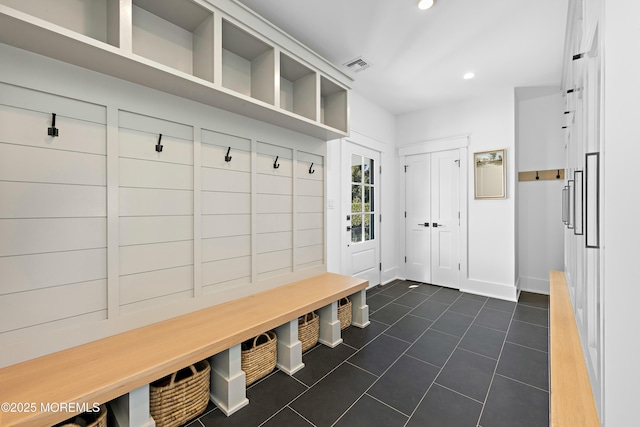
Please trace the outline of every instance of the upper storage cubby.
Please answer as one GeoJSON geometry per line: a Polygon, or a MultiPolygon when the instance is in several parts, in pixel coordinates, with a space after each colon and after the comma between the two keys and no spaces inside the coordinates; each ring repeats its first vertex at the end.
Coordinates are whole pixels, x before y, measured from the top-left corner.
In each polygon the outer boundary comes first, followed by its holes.
{"type": "Polygon", "coordinates": [[[146,0],[133,0],[132,13],[132,43],[133,53],[194,76],[213,82],[214,64],[214,17],[211,11],[189,0],[174,0],[168,1],[146,0]]]}
{"type": "Polygon", "coordinates": [[[321,122],[328,126],[347,132],[348,130],[347,115],[348,105],[347,90],[335,83],[322,76],[321,79],[321,122]]]}
{"type": "Polygon", "coordinates": [[[251,34],[228,21],[223,18],[222,23],[222,85],[228,89],[273,105],[275,100],[275,92],[274,77],[275,73],[274,48],[251,34]]]}
{"type": "Polygon", "coordinates": [[[312,120],[317,120],[317,75],[314,71],[283,53],[280,54],[280,108],[305,117],[312,120]]]}
{"type": "Polygon", "coordinates": [[[120,23],[119,0],[94,0],[90,1],[68,0],[0,0],[0,3],[30,15],[99,41],[119,47],[119,31],[120,23]]]}
{"type": "MultiPolygon", "coordinates": [[[[348,92],[353,81],[347,74],[235,0],[0,0],[0,43],[28,51],[220,109],[327,141],[348,136],[348,92]]],[[[20,68],[20,63],[9,63],[20,68]]]]}

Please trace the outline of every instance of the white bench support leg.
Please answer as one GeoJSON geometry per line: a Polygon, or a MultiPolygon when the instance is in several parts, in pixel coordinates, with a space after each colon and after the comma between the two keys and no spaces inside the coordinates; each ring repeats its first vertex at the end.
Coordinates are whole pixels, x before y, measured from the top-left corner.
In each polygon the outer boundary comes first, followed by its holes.
{"type": "Polygon", "coordinates": [[[248,404],[249,400],[246,397],[246,376],[244,372],[241,368],[241,346],[237,345],[211,357],[209,360],[211,367],[211,385],[210,398],[223,413],[228,416],[232,414],[248,404]]]}
{"type": "Polygon", "coordinates": [[[277,367],[288,375],[292,375],[304,367],[304,363],[302,363],[302,344],[298,338],[298,319],[293,320],[284,324],[276,329],[277,341],[277,367]]]}
{"type": "Polygon", "coordinates": [[[111,402],[110,406],[119,427],[155,427],[156,423],[151,416],[149,410],[149,385],[145,385],[122,396],[111,402]]]}
{"type": "Polygon", "coordinates": [[[323,307],[318,310],[319,316],[319,342],[332,348],[333,348],[342,343],[340,324],[337,312],[338,308],[337,301],[323,307]]]}
{"type": "Polygon", "coordinates": [[[350,296],[350,299],[352,303],[352,325],[356,326],[360,328],[364,328],[370,324],[369,317],[369,308],[366,302],[366,290],[362,290],[350,296]]]}

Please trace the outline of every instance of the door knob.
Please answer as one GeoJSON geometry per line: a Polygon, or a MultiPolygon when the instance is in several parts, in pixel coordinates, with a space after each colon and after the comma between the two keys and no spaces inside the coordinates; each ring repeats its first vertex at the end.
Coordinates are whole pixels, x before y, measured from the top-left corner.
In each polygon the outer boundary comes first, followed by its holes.
{"type": "Polygon", "coordinates": [[[445,225],[443,224],[439,224],[434,222],[433,225],[433,227],[445,227],[445,225]]]}
{"type": "Polygon", "coordinates": [[[429,227],[429,223],[427,222],[418,224],[420,226],[429,227]]]}
{"type": "Polygon", "coordinates": [[[346,229],[346,231],[351,231],[351,226],[347,226],[346,229]]]}

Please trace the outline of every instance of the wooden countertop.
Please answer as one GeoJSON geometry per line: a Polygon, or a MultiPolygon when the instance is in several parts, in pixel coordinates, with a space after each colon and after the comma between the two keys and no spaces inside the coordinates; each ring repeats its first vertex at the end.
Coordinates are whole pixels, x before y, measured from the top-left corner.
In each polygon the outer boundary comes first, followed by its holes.
{"type": "Polygon", "coordinates": [[[551,271],[550,276],[550,362],[551,384],[551,427],[583,427],[600,426],[599,420],[586,367],[572,305],[564,273],[557,271],[551,271]]]}
{"type": "Polygon", "coordinates": [[[246,297],[72,348],[0,369],[0,402],[36,403],[36,412],[0,412],[0,426],[39,426],[55,424],[73,416],[72,412],[40,412],[40,403],[67,402],[88,403],[89,407],[95,402],[104,403],[189,365],[225,350],[267,330],[275,328],[302,315],[366,288],[369,283],[365,280],[329,273],[319,275],[246,297]]]}

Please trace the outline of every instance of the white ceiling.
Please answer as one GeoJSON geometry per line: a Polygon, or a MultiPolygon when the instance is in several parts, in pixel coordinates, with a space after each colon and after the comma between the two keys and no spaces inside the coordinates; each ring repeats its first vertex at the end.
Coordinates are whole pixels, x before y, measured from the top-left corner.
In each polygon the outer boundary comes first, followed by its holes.
{"type": "Polygon", "coordinates": [[[500,88],[560,85],[568,0],[437,0],[433,8],[423,11],[417,8],[417,0],[237,0],[255,11],[336,65],[342,64],[358,56],[373,64],[369,69],[351,75],[355,78],[354,89],[363,96],[396,115],[486,94],[500,88]],[[462,77],[468,70],[476,73],[476,79],[463,81],[462,77]]]}

